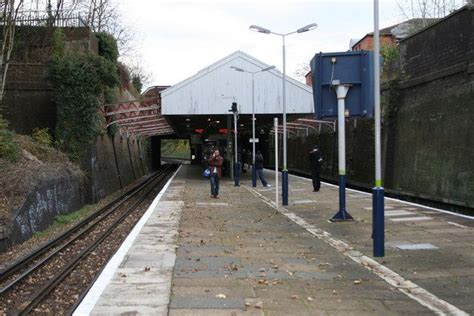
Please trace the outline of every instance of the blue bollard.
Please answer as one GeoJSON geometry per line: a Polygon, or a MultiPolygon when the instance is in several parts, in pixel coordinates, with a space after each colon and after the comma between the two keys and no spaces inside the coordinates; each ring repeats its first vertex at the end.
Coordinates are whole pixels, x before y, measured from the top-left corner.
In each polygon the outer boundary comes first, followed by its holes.
{"type": "Polygon", "coordinates": [[[288,172],[287,170],[283,170],[282,173],[282,205],[287,206],[288,204],[288,172]]]}
{"type": "Polygon", "coordinates": [[[257,178],[256,173],[255,164],[252,164],[252,186],[255,187],[256,187],[257,183],[257,178]]]}
{"type": "Polygon", "coordinates": [[[234,185],[235,187],[239,187],[240,185],[240,180],[241,168],[241,164],[238,162],[237,161],[234,165],[234,180],[235,184],[234,185]]]}
{"type": "Polygon", "coordinates": [[[373,190],[373,234],[372,232],[373,240],[373,253],[374,257],[384,257],[384,249],[385,251],[384,242],[384,187],[374,187],[373,190]]]}

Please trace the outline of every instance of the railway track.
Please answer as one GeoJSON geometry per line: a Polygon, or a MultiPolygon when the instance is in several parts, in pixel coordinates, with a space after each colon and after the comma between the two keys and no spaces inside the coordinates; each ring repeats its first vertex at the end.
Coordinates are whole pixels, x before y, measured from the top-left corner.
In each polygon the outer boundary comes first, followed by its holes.
{"type": "Polygon", "coordinates": [[[101,268],[133,227],[146,209],[144,201],[148,200],[153,191],[159,191],[177,166],[170,165],[149,177],[130,190],[52,240],[0,271],[0,314],[4,313],[15,315],[61,313],[71,313],[71,308],[83,295],[101,268]]]}

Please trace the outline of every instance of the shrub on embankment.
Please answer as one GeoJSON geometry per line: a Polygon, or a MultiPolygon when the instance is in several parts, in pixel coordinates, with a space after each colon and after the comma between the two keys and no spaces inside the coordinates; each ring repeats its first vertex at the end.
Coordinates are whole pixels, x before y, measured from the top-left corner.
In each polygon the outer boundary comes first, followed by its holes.
{"type": "Polygon", "coordinates": [[[48,65],[48,80],[52,84],[54,98],[57,108],[57,122],[55,134],[57,146],[63,151],[74,161],[80,160],[94,142],[103,129],[103,120],[98,111],[100,106],[104,104],[108,89],[114,88],[119,83],[116,62],[118,54],[114,53],[110,37],[103,36],[99,37],[99,52],[103,51],[104,56],[87,53],[66,52],[62,43],[61,31],[59,28],[55,37],[55,46],[54,53],[48,65]],[[101,45],[101,38],[107,38],[107,43],[101,45]]]}
{"type": "Polygon", "coordinates": [[[15,134],[12,131],[8,130],[8,123],[0,114],[0,158],[10,162],[14,162],[18,160],[19,154],[19,147],[17,142],[15,138],[15,134]]]}

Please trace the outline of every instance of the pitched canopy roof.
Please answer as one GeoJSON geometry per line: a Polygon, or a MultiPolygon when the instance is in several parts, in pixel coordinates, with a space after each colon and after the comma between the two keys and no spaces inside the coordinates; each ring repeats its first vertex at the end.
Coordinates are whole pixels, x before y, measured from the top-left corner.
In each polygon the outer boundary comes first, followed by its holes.
{"type": "MultiPolygon", "coordinates": [[[[162,99],[162,115],[198,115],[227,114],[231,104],[234,100],[238,103],[240,114],[252,114],[252,74],[239,72],[231,68],[231,66],[238,67],[251,72],[258,72],[254,75],[255,87],[255,113],[262,114],[282,113],[282,73],[275,69],[263,72],[258,71],[271,66],[241,51],[237,51],[203,69],[193,76],[163,91],[161,95],[162,99]]],[[[286,82],[287,98],[286,108],[288,114],[314,113],[312,89],[304,84],[287,76],[286,82]]]]}

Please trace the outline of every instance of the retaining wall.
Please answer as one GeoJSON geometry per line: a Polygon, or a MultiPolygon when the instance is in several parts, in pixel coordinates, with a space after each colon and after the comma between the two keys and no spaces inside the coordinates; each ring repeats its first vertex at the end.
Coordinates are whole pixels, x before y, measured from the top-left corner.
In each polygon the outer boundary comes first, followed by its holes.
{"type": "MultiPolygon", "coordinates": [[[[404,196],[420,198],[468,208],[474,208],[474,52],[474,11],[472,7],[466,7],[441,21],[414,35],[400,42],[402,76],[400,80],[387,83],[382,87],[382,145],[384,185],[386,191],[404,196]]],[[[374,183],[374,136],[373,121],[349,120],[346,123],[346,142],[347,178],[349,183],[371,189],[374,183]]],[[[293,170],[309,174],[308,154],[314,144],[320,144],[325,160],[322,172],[323,177],[337,180],[337,135],[325,128],[321,134],[295,137],[290,136],[288,143],[288,167],[293,170]]]]}

